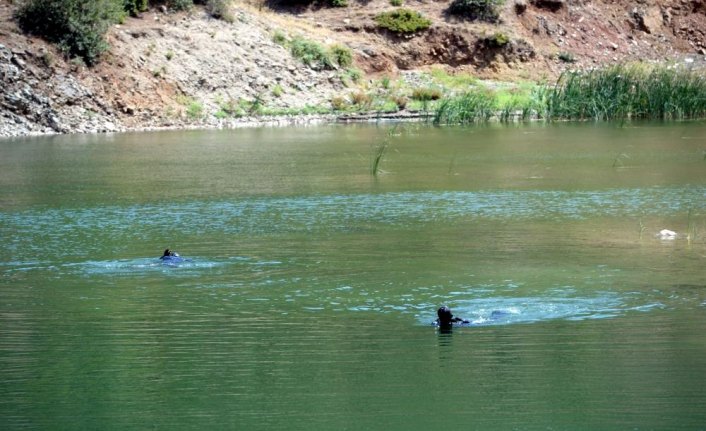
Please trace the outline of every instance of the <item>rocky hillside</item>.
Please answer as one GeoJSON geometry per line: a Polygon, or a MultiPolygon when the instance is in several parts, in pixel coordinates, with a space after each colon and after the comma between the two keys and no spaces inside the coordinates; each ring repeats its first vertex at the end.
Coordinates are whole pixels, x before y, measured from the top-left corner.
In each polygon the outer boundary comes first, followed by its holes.
{"type": "Polygon", "coordinates": [[[102,132],[170,127],[234,127],[258,122],[289,123],[317,118],[330,109],[332,100],[350,98],[356,87],[384,77],[401,81],[412,87],[429,67],[444,67],[451,73],[466,73],[493,80],[551,80],[567,67],[583,68],[634,60],[675,61],[699,64],[706,58],[706,0],[629,1],[615,0],[507,0],[496,24],[468,22],[447,15],[448,0],[405,0],[404,6],[420,12],[432,21],[430,29],[402,37],[378,27],[373,18],[380,12],[393,9],[389,0],[350,0],[345,8],[302,7],[293,8],[259,0],[233,2],[233,23],[214,19],[198,6],[189,12],[173,13],[163,8],[153,9],[112,28],[107,37],[111,47],[96,67],[88,68],[77,60],[67,59],[53,46],[40,39],[24,36],[13,20],[13,0],[0,0],[0,137],[44,133],[102,132]],[[286,42],[298,36],[325,46],[342,45],[350,48],[354,59],[353,67],[312,68],[292,56],[286,42]],[[502,44],[492,42],[502,37],[502,44]]]}

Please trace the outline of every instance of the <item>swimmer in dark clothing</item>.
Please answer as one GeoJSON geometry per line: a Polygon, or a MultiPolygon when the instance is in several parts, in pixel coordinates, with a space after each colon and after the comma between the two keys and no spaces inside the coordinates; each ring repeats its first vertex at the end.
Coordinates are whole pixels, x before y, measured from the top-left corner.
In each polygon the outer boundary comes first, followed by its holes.
{"type": "Polygon", "coordinates": [[[191,262],[191,260],[183,258],[176,252],[172,251],[169,249],[165,249],[164,254],[160,258],[164,264],[172,266],[178,264],[186,262],[191,262]]]}
{"type": "Polygon", "coordinates": [[[446,306],[441,306],[437,311],[438,318],[434,321],[434,325],[443,328],[447,329],[452,327],[454,323],[461,324],[469,324],[470,322],[461,318],[453,316],[450,309],[446,306]]]}
{"type": "Polygon", "coordinates": [[[168,260],[172,257],[179,257],[179,254],[175,252],[174,252],[167,248],[166,250],[165,248],[164,254],[159,258],[163,260],[168,260]]]}

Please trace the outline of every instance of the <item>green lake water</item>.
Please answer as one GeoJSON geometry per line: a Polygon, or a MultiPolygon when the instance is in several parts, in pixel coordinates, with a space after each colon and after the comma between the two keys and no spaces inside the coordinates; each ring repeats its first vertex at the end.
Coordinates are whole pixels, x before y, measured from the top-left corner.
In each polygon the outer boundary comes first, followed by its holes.
{"type": "Polygon", "coordinates": [[[46,137],[0,141],[0,428],[62,430],[378,430],[572,430],[577,429],[706,430],[706,122],[687,123],[611,125],[579,124],[437,128],[414,124],[397,127],[366,125],[46,137]],[[444,334],[431,325],[440,304],[473,323],[444,334]],[[379,176],[369,174],[376,145],[389,140],[379,176]],[[191,260],[177,265],[163,265],[158,258],[168,246],[191,260]],[[678,232],[674,240],[656,236],[662,228],[678,232]]]}

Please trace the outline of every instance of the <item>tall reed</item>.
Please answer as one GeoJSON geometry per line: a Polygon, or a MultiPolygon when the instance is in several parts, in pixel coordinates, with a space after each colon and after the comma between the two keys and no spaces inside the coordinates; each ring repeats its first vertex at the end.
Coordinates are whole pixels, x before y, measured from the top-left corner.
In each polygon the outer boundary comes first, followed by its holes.
{"type": "Polygon", "coordinates": [[[569,71],[561,75],[554,87],[549,89],[547,108],[549,117],[555,119],[592,119],[597,121],[623,119],[679,119],[698,118],[706,116],[706,75],[683,67],[652,66],[643,64],[614,65],[605,69],[595,69],[587,71],[569,71]]]}
{"type": "Polygon", "coordinates": [[[463,124],[487,121],[495,114],[496,108],[495,98],[490,93],[484,92],[472,92],[453,98],[443,100],[437,108],[432,122],[437,125],[442,124],[463,124]]]}
{"type": "Polygon", "coordinates": [[[537,87],[528,94],[519,94],[508,98],[497,92],[478,90],[442,100],[437,106],[433,120],[434,124],[463,124],[488,121],[494,117],[503,122],[517,119],[544,118],[559,120],[593,120],[597,121],[643,119],[681,120],[706,117],[706,72],[693,70],[683,67],[654,66],[638,63],[584,71],[569,71],[562,74],[554,85],[537,87]]]}

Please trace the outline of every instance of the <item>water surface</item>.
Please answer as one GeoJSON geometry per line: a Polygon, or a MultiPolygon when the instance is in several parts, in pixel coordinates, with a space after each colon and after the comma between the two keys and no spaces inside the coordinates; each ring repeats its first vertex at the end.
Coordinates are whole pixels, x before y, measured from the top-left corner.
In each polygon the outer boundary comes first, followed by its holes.
{"type": "Polygon", "coordinates": [[[375,147],[387,138],[392,126],[342,126],[50,137],[0,141],[0,421],[5,429],[438,429],[440,423],[453,429],[704,429],[706,425],[706,275],[706,123],[694,122],[622,126],[585,124],[437,128],[415,125],[394,128],[379,176],[369,174],[375,147]],[[472,323],[444,334],[429,325],[442,303],[472,323]],[[168,246],[191,260],[177,265],[164,265],[157,259],[168,246]],[[664,228],[678,232],[675,240],[663,240],[655,235],[664,228]]]}

